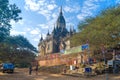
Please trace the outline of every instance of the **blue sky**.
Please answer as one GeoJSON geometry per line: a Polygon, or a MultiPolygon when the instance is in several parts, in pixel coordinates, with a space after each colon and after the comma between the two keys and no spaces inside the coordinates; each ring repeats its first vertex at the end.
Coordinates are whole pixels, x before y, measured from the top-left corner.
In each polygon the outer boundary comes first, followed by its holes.
{"type": "Polygon", "coordinates": [[[20,21],[16,23],[13,21],[11,21],[12,27],[11,31],[11,35],[18,35],[20,34],[27,38],[37,49],[37,46],[39,42],[41,35],[42,34],[44,38],[45,38],[48,31],[49,29],[50,33],[53,29],[56,22],[57,18],[59,14],[59,10],[61,5],[63,9],[63,14],[65,18],[68,31],[70,28],[70,26],[74,26],[75,29],[77,29],[77,26],[79,22],[90,16],[94,17],[95,16],[97,15],[103,10],[110,6],[112,6],[120,3],[120,0],[9,0],[11,4],[15,3],[22,11],[22,13],[20,15],[23,19],[20,21]]]}

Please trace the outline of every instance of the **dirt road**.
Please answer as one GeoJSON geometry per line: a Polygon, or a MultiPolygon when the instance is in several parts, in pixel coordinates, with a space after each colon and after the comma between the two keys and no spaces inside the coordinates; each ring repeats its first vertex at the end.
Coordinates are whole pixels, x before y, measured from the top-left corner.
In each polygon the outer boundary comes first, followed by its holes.
{"type": "MultiPolygon", "coordinates": [[[[5,73],[4,74],[0,72],[0,80],[106,80],[105,77],[105,75],[101,75],[87,78],[83,76],[76,77],[74,76],[67,76],[55,74],[41,73],[40,72],[37,76],[34,71],[32,74],[33,75],[28,75],[28,69],[15,69],[15,73],[11,74],[5,73]]],[[[120,80],[120,74],[115,75],[111,74],[107,75],[109,76],[108,79],[109,80],[120,80]]]]}

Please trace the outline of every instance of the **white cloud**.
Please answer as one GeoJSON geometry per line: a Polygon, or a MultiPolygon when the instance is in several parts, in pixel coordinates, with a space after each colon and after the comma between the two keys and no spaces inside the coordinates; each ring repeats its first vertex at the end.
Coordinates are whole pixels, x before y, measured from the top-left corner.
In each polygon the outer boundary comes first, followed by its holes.
{"type": "Polygon", "coordinates": [[[120,4],[120,0],[116,0],[116,3],[119,4],[120,4]]]}
{"type": "Polygon", "coordinates": [[[26,35],[26,31],[15,30],[18,28],[19,30],[21,25],[22,27],[23,25],[25,20],[23,19],[21,20],[20,20],[17,22],[16,22],[13,20],[10,21],[11,26],[12,24],[12,29],[10,31],[10,35],[26,35]],[[16,26],[20,25],[19,26],[19,27],[16,26]]]}
{"type": "Polygon", "coordinates": [[[20,21],[19,19],[18,24],[23,25],[24,23],[24,19],[21,20],[20,21]]]}
{"type": "Polygon", "coordinates": [[[65,6],[64,10],[67,12],[71,12],[72,8],[71,8],[67,6],[65,6]]]}
{"type": "Polygon", "coordinates": [[[54,0],[49,0],[51,1],[47,0],[25,0],[25,9],[27,10],[36,11],[40,14],[44,16],[47,20],[48,21],[53,17],[50,15],[54,13],[52,11],[58,6],[56,5],[54,0]]]}
{"type": "Polygon", "coordinates": [[[38,26],[43,29],[48,29],[49,28],[48,25],[44,24],[39,24],[36,26],[38,26]]]}
{"type": "Polygon", "coordinates": [[[48,10],[52,10],[56,8],[56,5],[54,3],[53,5],[51,4],[47,6],[48,10]]]}
{"type": "Polygon", "coordinates": [[[68,27],[73,26],[75,25],[71,22],[68,22],[67,25],[68,27]]]}
{"type": "Polygon", "coordinates": [[[42,14],[47,20],[48,22],[51,18],[51,12],[47,11],[49,10],[43,9],[45,10],[40,10],[38,13],[42,14]]]}
{"type": "Polygon", "coordinates": [[[13,27],[15,27],[15,23],[16,24],[14,20],[11,20],[10,23],[12,26],[13,27]]]}
{"type": "Polygon", "coordinates": [[[10,21],[10,24],[13,26],[11,27],[15,27],[17,25],[23,25],[24,24],[24,20],[22,20],[24,19],[20,20],[17,22],[16,22],[13,20],[10,21]]]}
{"type": "Polygon", "coordinates": [[[38,42],[39,42],[39,38],[34,38],[33,41],[38,42]]]}
{"type": "Polygon", "coordinates": [[[72,13],[72,12],[77,13],[80,9],[80,7],[77,3],[76,5],[72,5],[66,6],[64,8],[65,12],[69,12],[72,13]]]}
{"type": "Polygon", "coordinates": [[[55,19],[59,16],[55,13],[52,14],[53,19],[55,19]]]}
{"type": "Polygon", "coordinates": [[[43,24],[38,24],[37,26],[43,30],[47,30],[48,31],[49,29],[50,33],[53,29],[56,23],[57,17],[58,17],[57,13],[54,13],[50,16],[54,17],[52,19],[43,24]]]}
{"type": "Polygon", "coordinates": [[[29,10],[30,8],[32,11],[36,11],[39,10],[39,4],[34,1],[36,0],[25,0],[26,6],[25,4],[25,9],[29,10]]]}
{"type": "Polygon", "coordinates": [[[27,31],[31,31],[31,28],[26,27],[28,28],[24,29],[27,31]]]}
{"type": "Polygon", "coordinates": [[[26,32],[13,30],[10,30],[10,35],[26,35],[26,32]]]}
{"type": "Polygon", "coordinates": [[[36,28],[32,30],[31,29],[30,34],[35,35],[39,34],[40,32],[41,31],[37,28],[36,28]]]}
{"type": "MultiPolygon", "coordinates": [[[[86,0],[85,2],[84,0],[83,7],[81,9],[81,13],[77,15],[77,17],[79,20],[83,20],[87,17],[89,16],[93,16],[94,13],[92,12],[94,11],[100,6],[96,3],[100,2],[97,0],[86,0]]],[[[104,1],[102,0],[101,0],[99,1],[104,1]]]]}
{"type": "Polygon", "coordinates": [[[77,15],[77,18],[80,20],[84,20],[87,15],[82,14],[78,14],[80,15],[77,15]]]}

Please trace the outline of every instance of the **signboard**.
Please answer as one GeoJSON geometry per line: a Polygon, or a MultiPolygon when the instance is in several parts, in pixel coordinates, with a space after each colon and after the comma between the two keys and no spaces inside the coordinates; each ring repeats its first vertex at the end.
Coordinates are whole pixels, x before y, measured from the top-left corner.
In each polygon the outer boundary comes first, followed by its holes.
{"type": "Polygon", "coordinates": [[[92,72],[92,69],[90,67],[86,67],[85,70],[85,72],[90,73],[88,72],[92,72]]]}
{"type": "Polygon", "coordinates": [[[82,50],[89,49],[89,44],[85,44],[81,46],[82,50]]]}
{"type": "Polygon", "coordinates": [[[65,54],[69,54],[74,53],[82,52],[82,50],[81,46],[76,46],[78,47],[75,47],[65,50],[65,54]]]}
{"type": "Polygon", "coordinates": [[[113,60],[109,60],[107,63],[108,66],[112,66],[113,68],[113,60]]]}
{"type": "Polygon", "coordinates": [[[63,49],[59,51],[61,52],[59,53],[64,53],[66,51],[63,49]]]}
{"type": "Polygon", "coordinates": [[[120,60],[120,55],[115,55],[116,60],[120,60]]]}
{"type": "Polygon", "coordinates": [[[75,47],[65,50],[65,52],[63,53],[67,54],[74,53],[81,52],[86,49],[89,49],[89,44],[83,44],[85,45],[75,47]]]}

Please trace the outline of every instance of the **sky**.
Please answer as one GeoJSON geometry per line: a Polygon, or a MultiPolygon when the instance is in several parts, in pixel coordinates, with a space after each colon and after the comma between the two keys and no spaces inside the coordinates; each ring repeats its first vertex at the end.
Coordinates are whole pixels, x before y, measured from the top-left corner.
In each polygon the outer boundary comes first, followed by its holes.
{"type": "Polygon", "coordinates": [[[120,0],[9,0],[11,5],[12,4],[15,3],[19,8],[23,12],[20,15],[23,19],[16,23],[15,22],[11,20],[12,30],[11,28],[10,34],[13,35],[22,35],[29,40],[29,41],[34,47],[38,48],[38,44],[42,33],[43,38],[45,39],[47,33],[52,31],[55,25],[59,14],[60,8],[62,5],[62,9],[64,17],[66,21],[66,27],[69,31],[71,25],[72,26],[77,30],[77,26],[79,23],[79,22],[84,20],[88,17],[94,17],[98,15],[103,10],[107,8],[115,5],[120,4],[120,0]]]}

